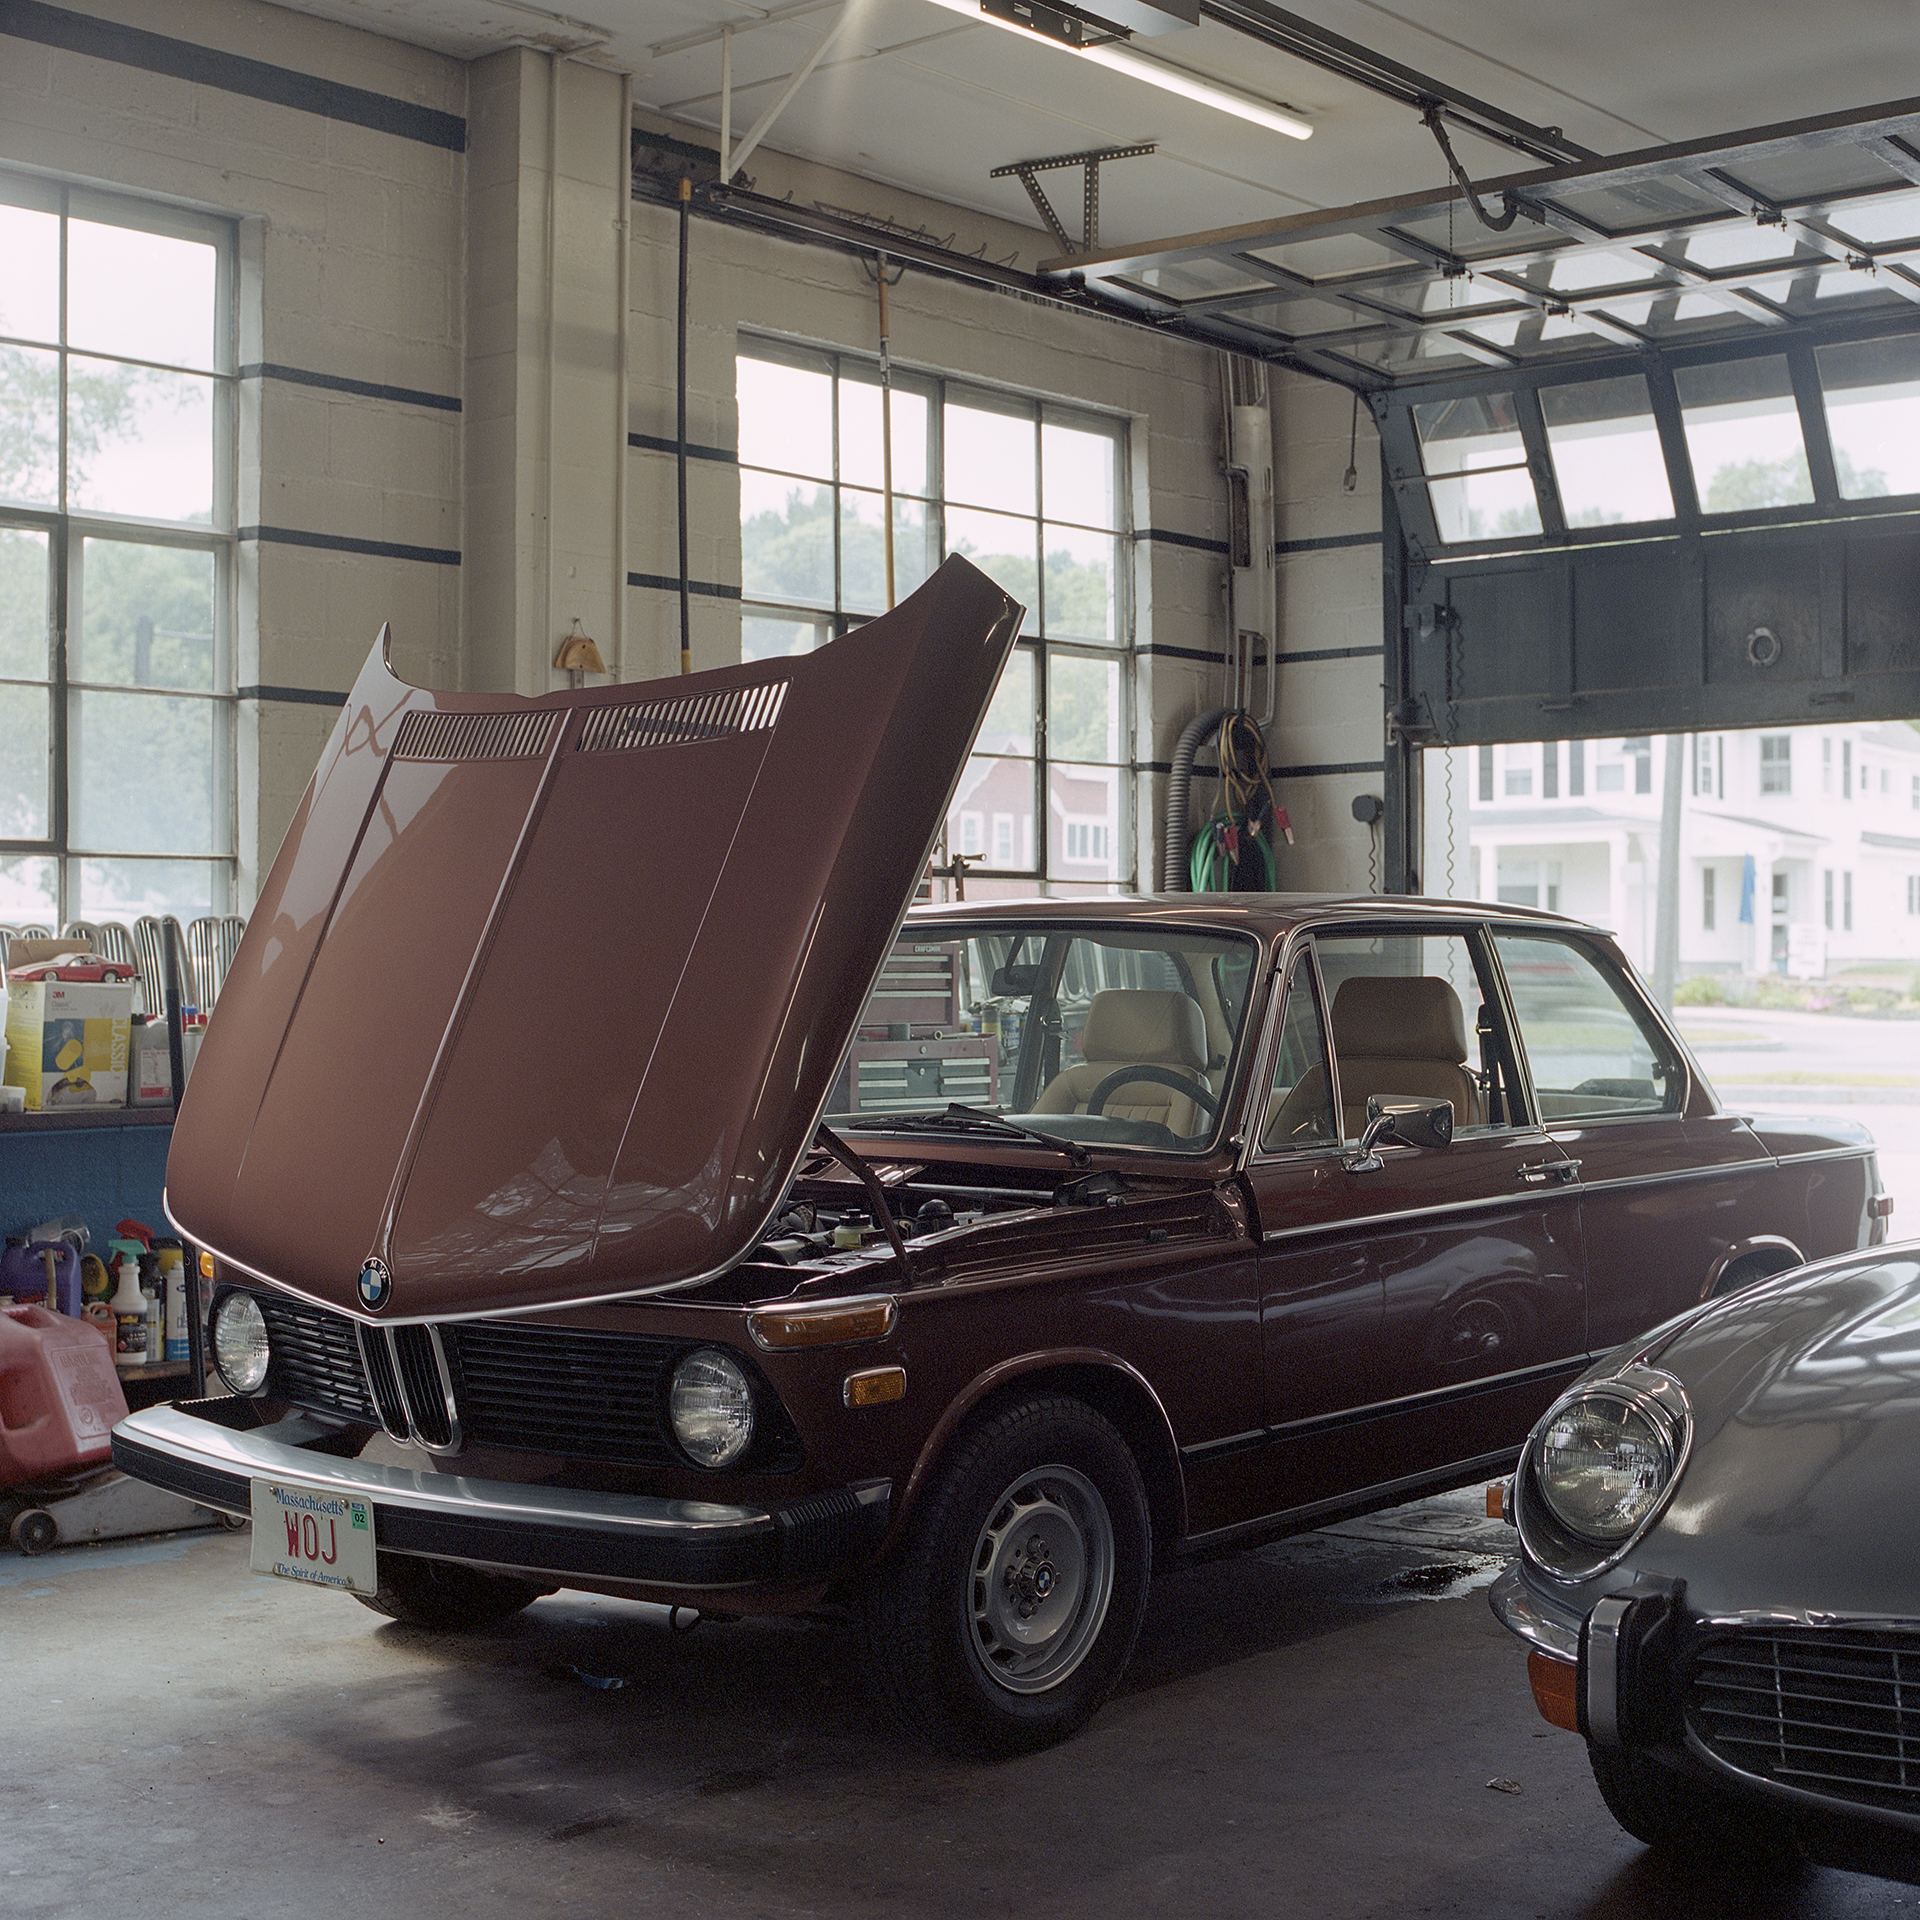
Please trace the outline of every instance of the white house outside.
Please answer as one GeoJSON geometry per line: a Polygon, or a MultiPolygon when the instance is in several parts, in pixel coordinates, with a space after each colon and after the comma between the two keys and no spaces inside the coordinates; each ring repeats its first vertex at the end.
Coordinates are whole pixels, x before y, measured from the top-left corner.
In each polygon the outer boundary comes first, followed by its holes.
{"type": "Polygon", "coordinates": [[[1679,752],[1678,975],[1778,973],[1808,979],[1885,964],[1920,963],[1920,731],[1906,724],[1881,723],[1449,749],[1429,786],[1429,890],[1479,898],[1551,908],[1611,928],[1642,971],[1654,971],[1667,754],[1679,752]]]}

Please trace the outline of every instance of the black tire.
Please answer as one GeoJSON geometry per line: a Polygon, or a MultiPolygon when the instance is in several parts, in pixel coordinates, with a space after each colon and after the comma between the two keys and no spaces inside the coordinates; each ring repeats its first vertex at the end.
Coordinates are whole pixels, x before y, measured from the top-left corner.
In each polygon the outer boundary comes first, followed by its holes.
{"type": "Polygon", "coordinates": [[[944,1752],[968,1756],[1004,1756],[1042,1749],[1074,1733],[1106,1701],[1131,1655],[1143,1613],[1152,1556],[1151,1521],[1139,1468],[1125,1441],[1102,1416],[1072,1398],[1049,1396],[1015,1404],[987,1417],[955,1442],[894,1550],[862,1590],[860,1611],[867,1670],[885,1708],[944,1752]]]}
{"type": "Polygon", "coordinates": [[[353,1595],[370,1610],[411,1626],[439,1631],[484,1629],[510,1618],[554,1588],[456,1564],[381,1551],[378,1556],[378,1589],[374,1595],[353,1595]]]}
{"type": "Polygon", "coordinates": [[[1710,1783],[1662,1766],[1631,1750],[1610,1750],[1589,1745],[1589,1760],[1600,1794],[1618,1824],[1636,1840],[1678,1865],[1724,1872],[1729,1868],[1776,1877],[1800,1872],[1806,1863],[1794,1841],[1788,1819],[1775,1809],[1719,1789],[1710,1783]]]}

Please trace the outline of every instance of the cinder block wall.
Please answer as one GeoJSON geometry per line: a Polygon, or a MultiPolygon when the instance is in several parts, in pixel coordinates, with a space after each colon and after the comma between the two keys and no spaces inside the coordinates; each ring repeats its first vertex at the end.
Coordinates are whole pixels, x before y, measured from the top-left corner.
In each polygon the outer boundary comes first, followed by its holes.
{"type": "MultiPolygon", "coordinates": [[[[622,679],[648,678],[678,669],[677,563],[673,458],[677,258],[672,210],[634,204],[623,360],[608,241],[616,216],[602,160],[619,149],[618,79],[514,47],[469,63],[247,0],[95,0],[79,18],[99,34],[15,34],[0,14],[0,164],[185,203],[238,218],[242,243],[236,630],[241,706],[238,817],[242,899],[252,898],[374,632],[392,622],[397,670],[425,684],[550,686],[552,649],[578,616],[622,679]],[[298,107],[237,88],[224,55],[309,81],[298,107]],[[140,32],[206,53],[191,79],[140,64],[140,32]],[[589,436],[617,446],[624,373],[626,464],[581,454],[589,436]],[[624,557],[609,515],[624,484],[624,557]],[[558,97],[560,138],[549,146],[545,103],[558,97]],[[555,397],[543,386],[551,312],[555,397]]],[[[899,363],[1119,412],[1132,422],[1139,878],[1154,884],[1165,764],[1187,719],[1220,701],[1226,532],[1216,356],[1156,333],[910,272],[893,294],[892,348],[899,363]]],[[[1272,753],[1301,844],[1282,864],[1282,885],[1365,888],[1370,838],[1348,810],[1353,793],[1378,790],[1381,734],[1377,453],[1362,410],[1356,493],[1341,490],[1351,410],[1344,391],[1303,377],[1274,378],[1282,665],[1272,753]]],[[[734,362],[742,329],[863,353],[878,343],[874,289],[855,258],[694,219],[689,369],[694,665],[737,658],[740,563],[734,362]]],[[[928,202],[762,150],[748,166],[763,191],[882,214],[1030,264],[1053,248],[1039,232],[928,202]]]]}
{"type": "Polygon", "coordinates": [[[1299,843],[1282,884],[1313,890],[1379,890],[1383,866],[1381,830],[1358,823],[1351,808],[1356,796],[1382,794],[1384,675],[1379,445],[1370,412],[1340,386],[1290,373],[1273,379],[1276,458],[1278,623],[1282,652],[1279,708],[1270,748],[1275,764],[1311,770],[1287,781],[1287,801],[1299,843]],[[1351,493],[1344,483],[1350,465],[1356,477],[1351,493]]]}

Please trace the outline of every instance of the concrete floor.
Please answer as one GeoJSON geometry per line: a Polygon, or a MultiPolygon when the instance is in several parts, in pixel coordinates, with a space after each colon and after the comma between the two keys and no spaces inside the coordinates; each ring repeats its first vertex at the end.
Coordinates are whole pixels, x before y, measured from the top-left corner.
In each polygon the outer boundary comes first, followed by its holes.
{"type": "Polygon", "coordinates": [[[249,1575],[246,1536],[207,1532],[0,1560],[0,1915],[270,1920],[282,1914],[747,1917],[1017,1915],[1032,1920],[1131,1920],[1131,1916],[1472,1916],[1474,1920],[1819,1920],[1920,1911],[1917,1890],[1824,1870],[1785,1886],[1682,1879],[1655,1866],[1606,1816],[1577,1742],[1534,1716],[1519,1650],[1488,1613],[1484,1590],[1505,1535],[1469,1493],[1180,1573],[1158,1584],[1124,1690],[1078,1739],[1050,1753],[989,1767],[948,1762],[869,1720],[848,1632],[833,1624],[761,1623],[671,1633],[659,1609],[557,1595],[490,1635],[441,1638],[385,1623],[352,1602],[249,1575]]]}

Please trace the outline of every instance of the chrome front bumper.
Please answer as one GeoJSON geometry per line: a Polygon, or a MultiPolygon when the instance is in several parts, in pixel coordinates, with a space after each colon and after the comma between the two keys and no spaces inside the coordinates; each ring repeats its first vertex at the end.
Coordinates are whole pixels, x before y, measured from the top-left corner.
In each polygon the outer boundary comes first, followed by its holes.
{"type": "Polygon", "coordinates": [[[113,1464],[130,1475],[221,1511],[246,1516],[254,1479],[294,1480],[371,1500],[377,1535],[382,1549],[476,1565],[553,1581],[617,1582],[685,1591],[811,1584],[864,1560],[884,1535],[890,1508],[890,1482],[870,1482],[780,1506],[747,1506],[521,1484],[388,1466],[312,1450],[323,1431],[299,1414],[273,1426],[246,1427],[249,1402],[215,1399],[132,1414],[113,1430],[113,1464]]]}
{"type": "Polygon", "coordinates": [[[1531,1646],[1561,1661],[1578,1662],[1583,1614],[1535,1591],[1524,1579],[1523,1562],[1515,1560],[1494,1582],[1488,1593],[1490,1607],[1502,1624],[1531,1646]]]}

